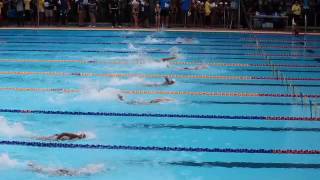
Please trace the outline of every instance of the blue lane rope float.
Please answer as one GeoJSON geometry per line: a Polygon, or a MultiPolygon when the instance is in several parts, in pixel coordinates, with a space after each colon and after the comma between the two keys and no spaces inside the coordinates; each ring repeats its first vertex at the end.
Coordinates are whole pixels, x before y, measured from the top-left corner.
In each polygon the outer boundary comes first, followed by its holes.
{"type": "Polygon", "coordinates": [[[108,112],[91,112],[69,111],[64,111],[42,110],[32,110],[10,109],[0,109],[0,112],[7,113],[20,113],[43,114],[49,114],[72,115],[80,115],[101,116],[132,117],[152,117],[175,118],[187,118],[210,119],[221,119],[244,120],[276,120],[299,121],[320,121],[320,117],[303,117],[275,116],[248,116],[244,115],[240,116],[222,115],[207,115],[185,114],[171,114],[149,113],[130,113],[108,112]]]}
{"type": "Polygon", "coordinates": [[[0,141],[0,145],[26,146],[32,147],[51,148],[62,148],[85,149],[98,149],[119,150],[123,150],[146,151],[162,151],[169,152],[167,151],[176,152],[197,152],[220,153],[248,153],[271,154],[320,154],[320,150],[295,150],[287,149],[289,150],[275,149],[249,149],[243,148],[245,149],[219,148],[205,148],[183,147],[171,147],[165,146],[161,147],[157,146],[138,146],[116,145],[90,144],[84,144],[62,143],[58,143],[38,142],[16,141],[0,141]]]}

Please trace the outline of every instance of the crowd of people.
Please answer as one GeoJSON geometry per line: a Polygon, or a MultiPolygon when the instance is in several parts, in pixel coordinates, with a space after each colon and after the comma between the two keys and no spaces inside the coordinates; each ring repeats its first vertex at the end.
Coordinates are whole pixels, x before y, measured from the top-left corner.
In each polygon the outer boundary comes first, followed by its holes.
{"type": "Polygon", "coordinates": [[[245,18],[258,14],[277,15],[284,15],[300,19],[304,13],[308,13],[309,25],[315,26],[319,25],[320,0],[309,0],[307,5],[301,0],[296,2],[296,8],[292,9],[296,1],[290,0],[159,0],[78,0],[0,0],[0,25],[4,26],[16,24],[19,26],[30,25],[74,25],[95,27],[97,21],[102,23],[111,22],[113,27],[129,26],[138,27],[175,27],[173,26],[202,27],[221,26],[230,28],[237,27],[239,21],[242,27],[249,24],[245,18]]]}

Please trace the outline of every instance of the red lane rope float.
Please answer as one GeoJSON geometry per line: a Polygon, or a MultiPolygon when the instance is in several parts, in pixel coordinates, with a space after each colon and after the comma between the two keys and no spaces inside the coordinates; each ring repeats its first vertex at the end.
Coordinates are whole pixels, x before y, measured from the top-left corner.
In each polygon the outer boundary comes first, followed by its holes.
{"type": "MultiPolygon", "coordinates": [[[[289,97],[310,98],[320,98],[320,95],[306,94],[307,95],[301,94],[275,94],[253,93],[231,92],[202,92],[180,91],[155,91],[135,90],[121,90],[122,93],[129,94],[151,94],[172,95],[190,95],[197,96],[195,95],[202,96],[219,96],[228,97],[232,96],[243,97],[275,97],[284,98],[289,97]]],[[[4,87],[0,87],[0,91],[23,91],[48,92],[52,92],[73,93],[78,93],[82,91],[80,89],[76,89],[54,88],[22,88],[4,87]]]]}
{"type": "Polygon", "coordinates": [[[320,154],[320,150],[305,150],[289,149],[250,149],[242,148],[244,149],[230,148],[212,148],[180,147],[160,146],[162,147],[156,146],[139,146],[119,145],[115,145],[93,144],[85,144],[63,143],[46,142],[28,141],[0,141],[0,145],[21,146],[33,147],[46,148],[60,148],[83,149],[116,150],[122,150],[145,151],[151,151],[174,152],[195,152],[218,153],[239,153],[262,154],[316,154],[320,154]]]}
{"type": "Polygon", "coordinates": [[[164,77],[184,79],[208,79],[239,80],[283,80],[302,81],[319,81],[320,79],[320,78],[282,78],[266,77],[244,76],[224,76],[202,75],[179,75],[171,74],[167,75],[163,74],[123,74],[101,74],[95,73],[67,72],[21,72],[5,71],[1,71],[0,75],[20,75],[24,76],[29,75],[38,75],[59,76],[78,76],[89,77],[93,76],[102,77],[131,77],[152,78],[164,78],[164,77]]]}
{"type": "MultiPolygon", "coordinates": [[[[291,64],[272,64],[274,65],[266,64],[256,64],[236,63],[213,63],[207,62],[209,63],[197,62],[193,62],[170,62],[170,64],[181,65],[198,65],[205,64],[211,66],[235,67],[268,67],[272,66],[277,67],[300,68],[320,68],[320,65],[311,65],[291,64]]],[[[70,63],[91,64],[145,64],[148,62],[140,61],[129,62],[127,61],[107,61],[87,60],[14,60],[0,59],[0,62],[13,62],[34,63],[70,63]]],[[[172,58],[166,58],[168,59],[164,61],[167,61],[172,60],[172,58]]]]}

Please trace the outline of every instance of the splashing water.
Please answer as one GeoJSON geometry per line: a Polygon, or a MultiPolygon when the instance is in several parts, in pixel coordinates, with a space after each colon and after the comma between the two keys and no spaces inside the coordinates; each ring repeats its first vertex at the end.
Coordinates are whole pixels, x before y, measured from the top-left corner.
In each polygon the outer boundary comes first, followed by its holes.
{"type": "Polygon", "coordinates": [[[17,166],[19,164],[17,160],[13,159],[11,159],[7,153],[4,153],[0,154],[0,170],[2,169],[9,168],[13,168],[17,166]]]}
{"type": "Polygon", "coordinates": [[[92,88],[87,88],[82,91],[81,92],[78,96],[74,98],[74,100],[79,101],[101,101],[112,100],[116,100],[117,98],[117,94],[121,94],[121,90],[113,88],[105,88],[99,89],[101,88],[90,87],[92,88]]]}
{"type": "Polygon", "coordinates": [[[184,44],[197,44],[200,42],[196,39],[190,38],[182,38],[178,37],[177,39],[176,37],[175,43],[184,44]]]}
{"type": "Polygon", "coordinates": [[[32,133],[26,130],[22,124],[20,123],[11,123],[13,124],[8,123],[8,122],[5,117],[1,116],[0,117],[0,136],[13,137],[27,137],[32,135],[32,133]]]}
{"type": "Polygon", "coordinates": [[[132,43],[128,43],[128,49],[131,51],[141,51],[142,49],[134,46],[132,43]]]}
{"type": "Polygon", "coordinates": [[[112,78],[108,83],[109,86],[116,86],[129,85],[133,85],[140,84],[144,82],[144,79],[137,77],[131,77],[133,78],[124,79],[116,78],[112,78]]]}
{"type": "Polygon", "coordinates": [[[90,131],[79,131],[81,132],[77,132],[77,134],[85,134],[86,135],[86,139],[90,140],[91,139],[95,139],[96,138],[96,134],[90,131]]]}
{"type": "Polygon", "coordinates": [[[89,164],[86,166],[82,168],[76,169],[71,168],[55,167],[48,167],[36,164],[32,163],[34,162],[29,162],[28,165],[28,169],[32,171],[37,173],[49,175],[54,176],[85,176],[92,175],[98,173],[99,173],[105,170],[105,165],[101,163],[97,164],[89,164]]]}
{"type": "Polygon", "coordinates": [[[167,68],[169,67],[169,63],[167,62],[162,62],[152,61],[148,61],[144,63],[139,65],[140,68],[147,69],[160,69],[167,68]]]}
{"type": "Polygon", "coordinates": [[[155,43],[159,43],[163,42],[163,40],[155,38],[153,38],[153,37],[149,35],[149,36],[146,37],[144,41],[144,43],[148,43],[151,44],[155,43]]]}
{"type": "Polygon", "coordinates": [[[78,173],[81,174],[86,175],[95,174],[101,172],[105,170],[105,165],[101,163],[97,164],[89,164],[85,167],[79,169],[78,173]]]}
{"type": "Polygon", "coordinates": [[[179,49],[179,48],[175,46],[171,48],[170,47],[169,52],[170,56],[173,56],[179,59],[185,58],[184,57],[181,53],[181,49],[179,49]]]}

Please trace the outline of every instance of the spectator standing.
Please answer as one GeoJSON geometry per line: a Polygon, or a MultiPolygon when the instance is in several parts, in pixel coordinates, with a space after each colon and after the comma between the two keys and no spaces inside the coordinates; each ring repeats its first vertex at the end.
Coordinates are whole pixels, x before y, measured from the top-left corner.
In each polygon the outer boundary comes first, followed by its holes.
{"type": "Polygon", "coordinates": [[[293,22],[294,20],[295,24],[298,24],[300,22],[301,14],[301,10],[302,12],[301,7],[301,6],[297,0],[295,0],[294,4],[293,4],[291,9],[293,17],[293,22]]]}
{"type": "MultiPolygon", "coordinates": [[[[39,9],[38,7],[39,11],[39,21],[42,22],[44,21],[45,17],[45,0],[39,0],[38,2],[39,4],[38,5],[39,9]]],[[[35,15],[35,19],[37,17],[36,13],[35,15]]]]}
{"type": "Polygon", "coordinates": [[[160,5],[161,11],[160,16],[161,14],[161,22],[162,26],[167,27],[169,26],[169,18],[170,4],[170,0],[160,0],[160,5]]]}
{"type": "Polygon", "coordinates": [[[97,1],[95,0],[88,0],[88,10],[90,19],[90,23],[89,27],[96,27],[96,21],[97,7],[98,9],[97,5],[97,1]]]}
{"type": "Polygon", "coordinates": [[[80,26],[84,26],[84,21],[86,17],[86,13],[88,2],[88,0],[78,0],[78,25],[80,26]]]}
{"type": "Polygon", "coordinates": [[[293,17],[292,22],[292,26],[294,34],[297,35],[299,34],[297,27],[300,23],[301,13],[301,6],[298,1],[299,0],[295,0],[294,4],[293,4],[291,9],[293,17]]]}
{"type": "Polygon", "coordinates": [[[139,24],[139,18],[140,4],[138,0],[134,0],[131,2],[132,8],[132,15],[134,22],[134,27],[137,28],[138,28],[139,24]]]}
{"type": "Polygon", "coordinates": [[[144,2],[143,7],[143,15],[142,19],[143,27],[144,27],[148,28],[149,26],[149,16],[151,15],[150,4],[149,0],[141,0],[144,2]]]}
{"type": "Polygon", "coordinates": [[[175,25],[177,21],[177,19],[178,9],[176,0],[172,0],[171,2],[170,9],[170,15],[171,21],[170,19],[170,24],[175,25]]]}
{"type": "Polygon", "coordinates": [[[315,12],[315,23],[316,21],[315,26],[319,26],[320,22],[319,24],[320,20],[320,16],[319,18],[320,10],[320,0],[317,0],[315,10],[316,14],[315,12]]]}
{"type": "Polygon", "coordinates": [[[118,26],[120,26],[119,17],[120,12],[119,7],[120,3],[119,5],[119,0],[111,0],[108,6],[109,8],[109,12],[111,16],[112,20],[112,28],[118,26]]]}
{"type": "Polygon", "coordinates": [[[31,0],[24,0],[24,5],[25,15],[25,19],[26,21],[30,21],[31,19],[31,0]]]}
{"type": "Polygon", "coordinates": [[[16,4],[17,18],[17,25],[20,26],[24,26],[24,1],[22,0],[17,0],[16,4]]]}
{"type": "Polygon", "coordinates": [[[204,2],[199,1],[198,6],[198,14],[199,20],[198,20],[201,27],[203,27],[205,23],[205,7],[204,2]]]}
{"type": "Polygon", "coordinates": [[[158,2],[155,7],[155,18],[156,28],[159,29],[160,27],[160,19],[161,21],[160,16],[161,10],[160,5],[158,2]]]}
{"type": "Polygon", "coordinates": [[[232,0],[230,4],[230,11],[231,15],[229,16],[231,16],[230,20],[230,24],[229,25],[230,29],[232,29],[236,23],[235,22],[237,21],[238,13],[238,5],[239,7],[238,1],[240,0],[232,0]]]}
{"type": "Polygon", "coordinates": [[[211,25],[211,20],[212,8],[214,7],[214,3],[213,5],[212,0],[206,0],[205,5],[205,17],[206,25],[209,26],[211,25]]]}
{"type": "Polygon", "coordinates": [[[45,13],[45,17],[48,25],[51,25],[53,22],[53,15],[54,15],[53,11],[54,7],[54,3],[53,0],[46,0],[44,1],[45,13]]]}
{"type": "Polygon", "coordinates": [[[0,25],[2,20],[3,20],[3,15],[2,14],[3,10],[2,10],[4,5],[2,0],[0,0],[0,25]]]}
{"type": "Polygon", "coordinates": [[[60,8],[58,8],[60,12],[60,24],[62,25],[66,25],[67,23],[68,12],[69,12],[71,8],[70,4],[68,0],[59,0],[58,3],[58,7],[60,8]]]}

